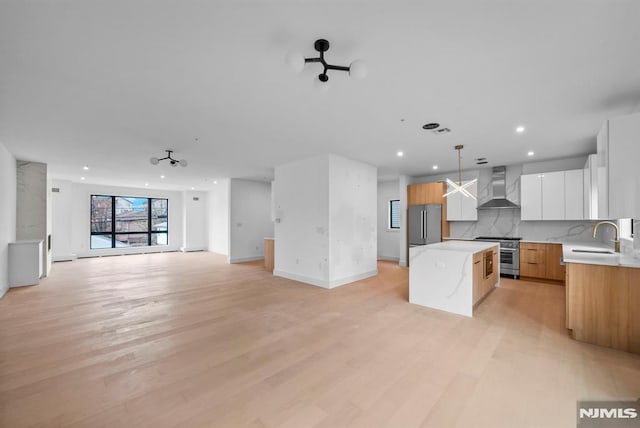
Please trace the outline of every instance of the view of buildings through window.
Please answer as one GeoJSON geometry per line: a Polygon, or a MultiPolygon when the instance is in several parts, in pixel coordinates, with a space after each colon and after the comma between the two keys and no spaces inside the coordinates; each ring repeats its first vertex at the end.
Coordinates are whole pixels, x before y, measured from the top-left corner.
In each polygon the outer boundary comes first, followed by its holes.
{"type": "Polygon", "coordinates": [[[162,199],[115,196],[91,195],[91,217],[90,221],[91,249],[130,247],[161,245],[168,245],[168,199],[162,199]]]}

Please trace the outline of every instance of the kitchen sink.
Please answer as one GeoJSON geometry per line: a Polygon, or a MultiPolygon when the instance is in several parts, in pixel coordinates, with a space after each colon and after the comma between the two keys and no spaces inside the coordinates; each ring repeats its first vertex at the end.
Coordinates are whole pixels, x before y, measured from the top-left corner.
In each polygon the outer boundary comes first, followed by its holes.
{"type": "Polygon", "coordinates": [[[581,253],[601,254],[615,254],[615,253],[609,250],[596,250],[578,249],[572,249],[572,252],[581,253]]]}

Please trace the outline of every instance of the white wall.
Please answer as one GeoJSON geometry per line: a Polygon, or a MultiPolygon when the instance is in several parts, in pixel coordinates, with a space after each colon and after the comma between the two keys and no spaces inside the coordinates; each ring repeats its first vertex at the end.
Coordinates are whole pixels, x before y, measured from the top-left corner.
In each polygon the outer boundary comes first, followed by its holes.
{"type": "Polygon", "coordinates": [[[230,184],[229,237],[229,263],[235,263],[260,259],[264,258],[264,237],[273,237],[273,224],[271,220],[271,183],[239,179],[231,179],[230,184]]]}
{"type": "Polygon", "coordinates": [[[230,188],[230,179],[220,179],[207,194],[208,210],[207,220],[209,237],[208,242],[208,250],[223,255],[229,255],[229,222],[230,196],[229,192],[230,188]]]}
{"type": "Polygon", "coordinates": [[[314,285],[331,288],[376,274],[377,232],[377,171],[372,166],[333,155],[323,155],[275,167],[275,267],[274,274],[314,285]]]}
{"type": "Polygon", "coordinates": [[[329,208],[330,286],[332,287],[348,283],[377,274],[377,169],[371,165],[334,155],[329,155],[329,208]]]}
{"type": "Polygon", "coordinates": [[[76,257],[72,249],[72,218],[71,207],[73,203],[73,182],[66,180],[52,180],[51,187],[60,190],[57,192],[53,192],[49,189],[51,198],[52,246],[52,260],[55,262],[72,260],[76,257]]]}
{"type": "MultiPolygon", "coordinates": [[[[56,205],[56,210],[53,214],[54,218],[66,215],[72,217],[71,237],[71,251],[79,257],[87,257],[103,255],[128,254],[167,251],[178,251],[183,245],[183,197],[182,192],[150,189],[120,187],[88,184],[72,183],[72,203],[66,207],[56,205]],[[101,249],[90,249],[90,195],[109,195],[139,197],[164,198],[168,199],[169,211],[169,245],[165,246],[101,249]]],[[[54,233],[59,237],[56,239],[66,239],[54,228],[54,233]]]]}
{"type": "Polygon", "coordinates": [[[4,295],[8,288],[8,243],[16,240],[16,207],[17,179],[16,160],[4,146],[0,143],[0,202],[0,238],[0,297],[4,295]]]}
{"type": "Polygon", "coordinates": [[[183,244],[182,251],[199,251],[208,249],[208,237],[207,214],[208,207],[207,202],[207,193],[196,191],[185,191],[183,195],[183,244]]]}
{"type": "Polygon", "coordinates": [[[47,165],[42,163],[22,161],[18,160],[17,165],[16,220],[16,240],[39,240],[43,241],[42,265],[44,270],[43,275],[47,275],[50,269],[50,258],[47,244],[48,228],[48,220],[47,215],[49,211],[47,207],[48,196],[47,179],[47,165]]]}
{"type": "Polygon", "coordinates": [[[274,274],[315,285],[328,286],[329,281],[329,159],[326,155],[289,163],[275,168],[275,214],[276,220],[274,233],[275,261],[274,274]]]}
{"type": "Polygon", "coordinates": [[[377,219],[378,236],[377,255],[378,259],[384,260],[399,261],[400,255],[400,238],[402,233],[406,233],[404,229],[394,229],[392,230],[388,228],[389,200],[400,200],[399,180],[392,180],[394,181],[379,182],[378,187],[377,196],[378,200],[377,219]]]}

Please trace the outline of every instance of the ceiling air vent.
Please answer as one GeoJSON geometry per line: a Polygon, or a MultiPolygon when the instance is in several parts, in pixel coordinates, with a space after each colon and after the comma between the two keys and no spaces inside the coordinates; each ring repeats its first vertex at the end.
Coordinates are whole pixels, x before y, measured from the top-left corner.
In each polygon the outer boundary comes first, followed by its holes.
{"type": "Polygon", "coordinates": [[[60,188],[54,187],[50,190],[54,193],[58,193],[60,192],[60,188]]]}
{"type": "Polygon", "coordinates": [[[444,127],[443,128],[439,128],[432,131],[433,133],[437,134],[441,134],[450,133],[452,129],[444,127]]]}

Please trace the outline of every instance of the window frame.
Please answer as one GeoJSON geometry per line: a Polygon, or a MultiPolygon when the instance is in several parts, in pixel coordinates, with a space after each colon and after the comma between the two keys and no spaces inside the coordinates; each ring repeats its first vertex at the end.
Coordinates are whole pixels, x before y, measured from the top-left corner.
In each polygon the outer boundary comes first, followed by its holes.
{"type": "Polygon", "coordinates": [[[106,250],[118,248],[153,247],[158,246],[169,246],[169,224],[168,220],[169,206],[169,198],[158,198],[134,196],[111,195],[97,194],[90,194],[89,215],[90,220],[89,250],[106,250]],[[116,198],[147,199],[147,232],[116,232],[116,198]],[[111,230],[94,232],[92,228],[93,201],[94,197],[101,198],[111,198],[111,230]],[[152,214],[152,205],[154,200],[162,200],[166,201],[167,212],[166,221],[167,225],[165,231],[153,231],[152,214]],[[120,247],[116,246],[116,235],[147,235],[147,245],[120,247]],[[93,248],[91,237],[95,235],[100,236],[107,235],[111,235],[111,247],[107,247],[93,248]],[[152,244],[152,239],[153,235],[166,235],[166,244],[152,244]]]}
{"type": "Polygon", "coordinates": [[[401,229],[400,220],[400,199],[390,199],[388,202],[388,210],[387,229],[390,231],[398,231],[401,229]],[[397,226],[393,226],[393,212],[394,202],[396,203],[397,209],[397,226]]]}

